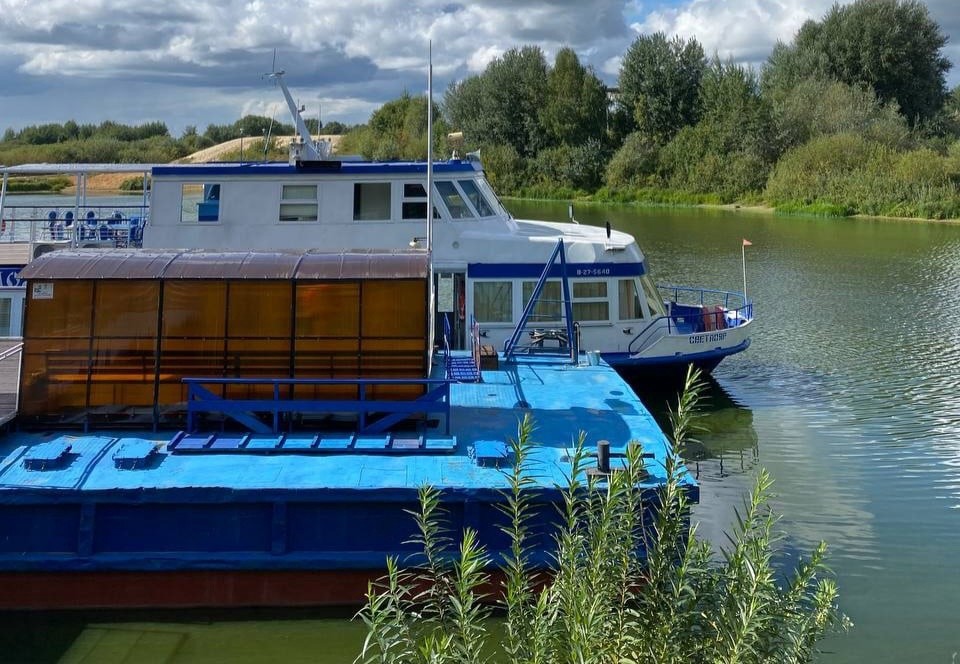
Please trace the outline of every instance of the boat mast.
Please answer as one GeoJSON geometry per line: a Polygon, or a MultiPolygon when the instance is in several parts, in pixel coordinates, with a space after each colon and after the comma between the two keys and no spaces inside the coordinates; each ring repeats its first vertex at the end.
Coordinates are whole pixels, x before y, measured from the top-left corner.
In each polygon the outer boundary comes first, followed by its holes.
{"type": "Polygon", "coordinates": [[[299,140],[297,146],[299,153],[297,159],[303,161],[323,161],[330,158],[330,144],[325,141],[314,141],[306,126],[299,107],[295,103],[283,79],[285,71],[280,70],[266,74],[266,77],[271,78],[277,82],[283,94],[289,110],[294,121],[299,140]]]}
{"type": "Polygon", "coordinates": [[[432,249],[433,239],[433,124],[432,101],[432,40],[428,40],[428,83],[427,116],[427,198],[426,245],[428,256],[428,346],[431,356],[434,349],[436,317],[434,275],[432,249]]]}

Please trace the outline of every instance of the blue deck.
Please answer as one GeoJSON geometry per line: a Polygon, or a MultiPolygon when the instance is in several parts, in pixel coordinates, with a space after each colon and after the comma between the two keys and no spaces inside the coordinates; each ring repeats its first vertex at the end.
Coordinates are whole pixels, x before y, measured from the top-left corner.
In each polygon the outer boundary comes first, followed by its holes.
{"type": "MultiPolygon", "coordinates": [[[[417,488],[427,483],[439,488],[454,527],[474,526],[494,553],[504,544],[497,507],[508,484],[502,468],[510,464],[502,441],[516,435],[519,419],[528,412],[535,422],[533,459],[537,493],[544,507],[541,514],[544,550],[558,497],[557,486],[566,484],[570,450],[582,430],[589,448],[606,439],[615,453],[634,440],[642,444],[648,476],[644,489],[660,486],[668,443],[655,421],[624,381],[609,366],[564,365],[555,358],[533,356],[500,363],[500,370],[483,372],[483,382],[451,385],[450,434],[440,426],[415,434],[361,435],[294,433],[282,441],[286,454],[263,454],[260,450],[280,444],[277,435],[222,434],[215,440],[194,436],[209,452],[169,451],[174,434],[100,432],[94,435],[8,433],[0,442],[0,565],[5,570],[378,568],[387,556],[415,550],[402,542],[413,533],[412,519],[401,510],[415,508],[417,488]],[[353,450],[337,453],[350,440],[353,450]],[[383,450],[400,441],[389,455],[383,450]]],[[[687,490],[696,499],[697,485],[688,477],[687,490]]],[[[443,376],[443,366],[435,366],[435,375],[443,376]]]]}

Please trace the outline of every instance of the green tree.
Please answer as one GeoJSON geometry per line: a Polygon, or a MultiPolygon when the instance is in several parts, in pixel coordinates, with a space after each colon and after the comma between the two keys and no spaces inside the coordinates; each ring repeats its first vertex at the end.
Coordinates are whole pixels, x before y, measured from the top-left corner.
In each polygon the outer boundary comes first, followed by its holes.
{"type": "Polygon", "coordinates": [[[758,77],[750,69],[714,58],[702,77],[700,104],[703,118],[695,125],[682,128],[660,153],[660,172],[673,188],[694,193],[718,193],[722,200],[732,201],[762,189],[776,154],[776,144],[770,140],[772,121],[769,106],[760,94],[758,77]]]}
{"type": "Polygon", "coordinates": [[[765,86],[775,95],[783,95],[803,79],[812,76],[835,79],[853,86],[863,85],[871,88],[882,103],[895,102],[911,125],[932,117],[940,110],[946,98],[945,75],[952,65],[941,51],[947,39],[922,2],[915,0],[857,0],[850,5],[835,5],[821,21],[809,21],[803,25],[790,45],[778,44],[768,60],[765,86]]]}
{"type": "MultiPolygon", "coordinates": [[[[367,125],[355,128],[345,135],[339,147],[341,154],[357,153],[376,160],[425,159],[427,150],[427,96],[412,97],[406,91],[400,98],[388,102],[374,112],[367,125]]],[[[440,113],[439,108],[434,103],[434,155],[440,157],[444,138],[449,130],[440,113]]]]}
{"type": "Polygon", "coordinates": [[[540,111],[546,106],[548,67],[540,47],[525,46],[519,49],[512,49],[490,63],[483,73],[451,85],[444,96],[444,111],[451,126],[464,132],[468,145],[500,144],[512,146],[521,156],[529,157],[550,144],[540,121],[540,111]]]}
{"type": "Polygon", "coordinates": [[[774,103],[774,116],[776,121],[778,141],[785,150],[800,145],[820,136],[841,133],[853,133],[866,134],[891,145],[903,144],[909,137],[909,129],[903,116],[899,114],[896,104],[882,105],[871,89],[852,86],[838,81],[815,77],[810,77],[802,80],[774,103]]]}
{"type": "Polygon", "coordinates": [[[700,85],[706,62],[701,45],[694,38],[686,41],[679,37],[669,40],[660,32],[650,35],[642,35],[635,40],[624,55],[619,78],[620,91],[618,105],[628,124],[627,131],[638,131],[659,143],[664,143],[674,136],[680,128],[697,123],[700,115],[700,85]]]}
{"type": "Polygon", "coordinates": [[[575,52],[569,48],[563,48],[558,52],[553,66],[548,74],[545,104],[540,113],[540,121],[553,143],[574,146],[580,145],[589,138],[602,139],[605,131],[607,104],[606,91],[603,84],[592,71],[581,64],[575,52]]]}

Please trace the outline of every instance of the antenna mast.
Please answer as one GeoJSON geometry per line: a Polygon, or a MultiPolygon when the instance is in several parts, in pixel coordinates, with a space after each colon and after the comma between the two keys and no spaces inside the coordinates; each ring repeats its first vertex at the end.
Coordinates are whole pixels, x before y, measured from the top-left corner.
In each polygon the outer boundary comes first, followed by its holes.
{"type": "Polygon", "coordinates": [[[426,243],[428,255],[428,308],[428,347],[430,351],[432,364],[432,354],[435,340],[436,314],[433,257],[432,253],[433,235],[433,148],[432,77],[432,39],[428,43],[428,86],[427,109],[427,212],[426,243]]]}
{"type": "Polygon", "coordinates": [[[325,141],[314,141],[307,128],[300,109],[294,101],[283,79],[285,71],[281,70],[277,71],[275,67],[273,72],[265,74],[265,78],[272,78],[280,87],[295,125],[297,133],[297,138],[291,146],[290,162],[303,161],[323,161],[330,159],[330,144],[325,141]]]}

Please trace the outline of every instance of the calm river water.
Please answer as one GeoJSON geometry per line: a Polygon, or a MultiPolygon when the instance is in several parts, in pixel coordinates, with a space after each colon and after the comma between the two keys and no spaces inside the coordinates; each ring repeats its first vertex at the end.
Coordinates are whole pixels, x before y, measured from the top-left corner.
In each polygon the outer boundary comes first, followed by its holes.
{"type": "MultiPolygon", "coordinates": [[[[957,662],[960,649],[960,321],[960,225],[890,221],[787,218],[749,212],[582,206],[575,213],[582,222],[601,224],[605,221],[636,236],[658,281],[737,289],[741,287],[741,238],[747,238],[747,289],[757,304],[753,345],[747,352],[723,362],[713,376],[699,460],[690,462],[702,485],[702,501],[696,512],[701,535],[720,543],[759,468],[766,468],[774,476],[786,559],[808,551],[822,538],[830,543],[830,562],[838,577],[842,607],[857,624],[849,634],[827,640],[825,662],[957,662]]],[[[109,631],[154,647],[155,660],[169,663],[350,662],[365,636],[361,625],[309,614],[260,613],[238,615],[189,614],[189,623],[145,614],[11,617],[0,631],[0,661],[56,662],[78,636],[89,641],[109,631]]],[[[565,219],[566,204],[509,203],[517,216],[565,219]]],[[[656,411],[662,408],[666,393],[648,384],[638,389],[656,411]]],[[[78,642],[71,661],[85,661],[78,642]]]]}

